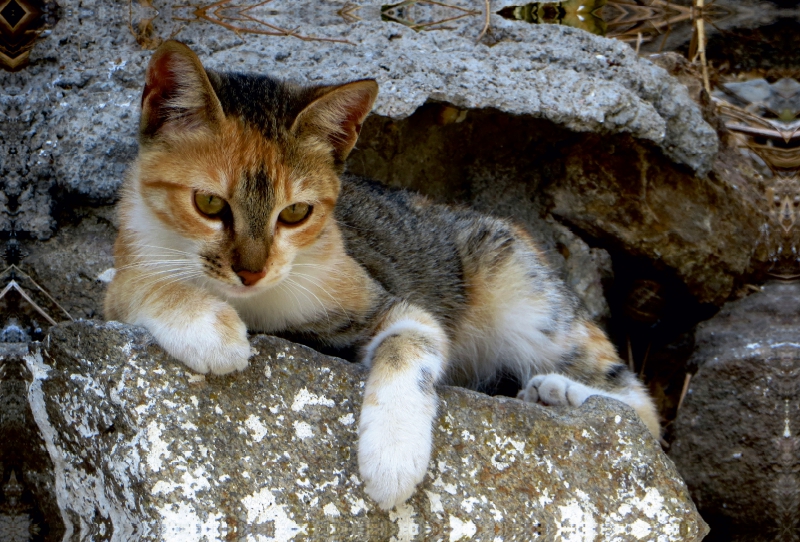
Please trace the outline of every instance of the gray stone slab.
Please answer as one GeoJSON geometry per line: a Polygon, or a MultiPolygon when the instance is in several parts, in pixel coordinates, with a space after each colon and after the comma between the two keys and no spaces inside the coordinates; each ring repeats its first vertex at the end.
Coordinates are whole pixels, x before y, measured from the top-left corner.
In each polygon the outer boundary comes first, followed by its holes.
{"type": "Polygon", "coordinates": [[[699,540],[707,532],[676,470],[632,411],[620,403],[596,397],[577,410],[550,410],[509,398],[494,398],[457,388],[441,388],[440,414],[434,429],[434,452],[426,478],[410,501],[388,513],[380,511],[363,491],[354,451],[365,372],[361,367],[273,337],[255,336],[252,345],[259,351],[246,371],[226,377],[198,376],[164,354],[141,328],[87,321],[56,326],[27,362],[35,377],[28,397],[54,463],[57,497],[70,540],[449,540],[468,538],[476,540],[699,540]]]}

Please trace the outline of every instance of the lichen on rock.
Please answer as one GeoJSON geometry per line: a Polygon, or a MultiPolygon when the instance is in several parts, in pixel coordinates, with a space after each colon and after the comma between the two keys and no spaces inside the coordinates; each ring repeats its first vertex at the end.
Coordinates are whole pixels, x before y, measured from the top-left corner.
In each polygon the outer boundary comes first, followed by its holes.
{"type": "Polygon", "coordinates": [[[142,328],[85,321],[55,327],[26,360],[34,378],[28,393],[33,412],[54,462],[58,502],[70,539],[115,540],[304,540],[341,539],[378,540],[517,540],[540,535],[546,540],[700,540],[707,531],[674,467],[630,409],[612,400],[593,398],[577,410],[548,409],[509,398],[493,398],[462,389],[443,387],[434,437],[434,453],[425,479],[409,502],[385,514],[364,493],[354,450],[365,369],[275,337],[256,335],[251,343],[258,352],[244,372],[221,377],[197,375],[166,355],[142,328]]]}

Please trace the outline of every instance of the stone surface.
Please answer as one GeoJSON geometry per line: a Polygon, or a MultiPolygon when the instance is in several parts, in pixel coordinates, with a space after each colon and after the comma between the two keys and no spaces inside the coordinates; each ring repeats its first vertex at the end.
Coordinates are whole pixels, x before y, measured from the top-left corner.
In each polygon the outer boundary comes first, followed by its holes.
{"type": "Polygon", "coordinates": [[[713,174],[705,178],[689,177],[665,164],[658,155],[625,142],[594,136],[584,139],[580,151],[564,156],[564,176],[545,188],[553,203],[551,213],[597,238],[603,239],[633,256],[645,256],[657,267],[672,269],[700,302],[720,304],[729,297],[736,282],[749,270],[755,253],[764,235],[762,226],[766,217],[761,203],[763,197],[751,181],[725,162],[725,154],[720,159],[713,174]]]}
{"type": "Polygon", "coordinates": [[[425,481],[408,503],[386,514],[377,509],[361,489],[354,449],[364,370],[359,367],[270,336],[255,336],[253,346],[259,351],[246,371],[232,376],[208,377],[190,373],[160,350],[143,330],[112,323],[79,322],[57,326],[27,360],[34,377],[28,396],[55,466],[56,491],[69,540],[191,540],[238,539],[251,540],[349,539],[370,540],[513,540],[537,538],[544,540],[700,540],[707,531],[672,464],[627,406],[596,397],[577,410],[550,410],[508,398],[492,398],[460,389],[442,387],[440,414],[435,427],[435,452],[425,481]]]}
{"type": "MultiPolygon", "coordinates": [[[[115,217],[113,207],[100,207],[93,209],[79,208],[72,211],[71,223],[63,225],[52,238],[45,241],[34,242],[27,244],[24,268],[39,285],[51,294],[57,303],[74,318],[102,318],[102,308],[106,285],[110,280],[107,270],[113,267],[113,246],[117,230],[114,224],[115,217]]],[[[64,313],[60,311],[52,315],[56,321],[65,319],[64,313]]]]}
{"type": "Polygon", "coordinates": [[[70,200],[52,199],[52,187],[66,194],[106,202],[112,201],[136,149],[135,134],[143,74],[152,46],[171,36],[193,45],[209,68],[265,72],[307,83],[325,83],[375,77],[382,86],[375,113],[394,120],[408,116],[428,100],[448,102],[462,108],[494,108],[507,114],[546,119],[571,130],[628,134],[655,143],[670,157],[703,173],[709,170],[717,150],[717,135],[704,121],[682,85],[646,60],[640,60],[627,45],[569,28],[515,24],[493,14],[490,45],[475,42],[483,19],[477,10],[469,20],[473,32],[417,32],[406,26],[381,21],[380,2],[364,0],[344,5],[275,0],[246,14],[282,28],[298,29],[295,34],[321,39],[305,40],[290,36],[259,36],[246,31],[266,29],[263,25],[243,27],[233,7],[204,11],[204,20],[178,2],[110,3],[99,0],[61,1],[62,17],[30,53],[31,66],[16,74],[0,73],[3,133],[2,146],[16,149],[4,182],[14,184],[12,214],[33,235],[47,238],[53,227],[50,211],[70,200]],[[29,217],[18,212],[27,200],[37,202],[29,217]],[[234,32],[223,24],[238,26],[245,31],[234,32]],[[348,7],[354,18],[338,13],[348,7]]]}
{"type": "Polygon", "coordinates": [[[699,366],[674,425],[675,437],[670,454],[687,483],[700,510],[718,535],[714,540],[800,540],[800,462],[797,452],[800,447],[800,406],[796,400],[800,391],[800,347],[796,338],[800,335],[800,283],[771,282],[760,291],[741,300],[726,304],[717,316],[700,326],[696,335],[696,349],[691,361],[699,366]]]}
{"type": "Polygon", "coordinates": [[[26,343],[0,343],[0,520],[0,539],[4,542],[20,542],[29,540],[56,541],[62,538],[64,530],[55,496],[53,465],[26,399],[28,385],[31,379],[24,360],[29,348],[26,343]]]}

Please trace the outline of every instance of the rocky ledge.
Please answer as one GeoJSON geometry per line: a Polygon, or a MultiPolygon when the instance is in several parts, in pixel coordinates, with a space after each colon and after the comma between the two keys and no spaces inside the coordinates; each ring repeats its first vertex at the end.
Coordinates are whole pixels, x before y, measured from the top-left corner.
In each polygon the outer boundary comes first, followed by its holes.
{"type": "Polygon", "coordinates": [[[255,354],[247,371],[221,378],[191,373],[161,350],[144,330],[118,324],[83,321],[56,326],[26,358],[33,379],[28,399],[53,461],[57,501],[69,540],[302,540],[306,539],[413,540],[613,540],[700,540],[708,532],[675,468],[630,409],[617,402],[594,397],[578,410],[547,409],[508,398],[493,398],[462,389],[443,387],[432,460],[425,480],[410,502],[385,514],[364,494],[354,450],[365,371],[361,367],[274,337],[254,336],[255,354]]]}

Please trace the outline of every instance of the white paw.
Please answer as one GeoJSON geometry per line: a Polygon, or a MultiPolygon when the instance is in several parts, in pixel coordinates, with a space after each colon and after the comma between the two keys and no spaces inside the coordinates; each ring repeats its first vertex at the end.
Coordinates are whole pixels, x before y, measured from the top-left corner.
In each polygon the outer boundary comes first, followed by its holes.
{"type": "Polygon", "coordinates": [[[189,321],[179,323],[149,322],[145,324],[155,337],[158,343],[168,352],[193,370],[202,373],[224,374],[247,368],[251,351],[246,327],[233,309],[224,305],[220,310],[206,313],[189,321]]]}
{"type": "Polygon", "coordinates": [[[517,397],[527,402],[537,402],[551,406],[581,406],[589,396],[603,393],[601,391],[574,381],[561,374],[535,375],[519,393],[517,397]]]}
{"type": "Polygon", "coordinates": [[[381,392],[371,395],[368,389],[366,397],[378,398],[378,404],[365,404],[362,408],[359,429],[358,457],[360,474],[365,483],[365,491],[383,510],[388,510],[406,501],[414,492],[416,487],[424,478],[431,455],[432,441],[432,424],[436,409],[436,397],[418,391],[404,394],[405,401],[380,401],[381,392]]]}

